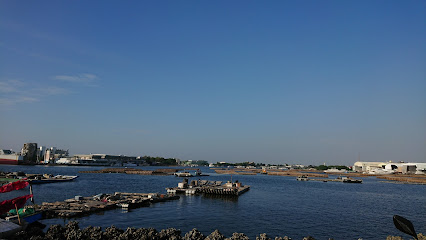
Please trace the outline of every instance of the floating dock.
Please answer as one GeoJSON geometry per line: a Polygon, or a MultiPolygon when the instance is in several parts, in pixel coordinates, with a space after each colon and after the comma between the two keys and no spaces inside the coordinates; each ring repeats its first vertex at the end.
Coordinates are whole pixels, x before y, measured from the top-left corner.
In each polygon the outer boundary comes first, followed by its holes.
{"type": "Polygon", "coordinates": [[[178,187],[172,188],[166,188],[167,192],[171,194],[182,193],[189,195],[201,193],[205,194],[224,195],[238,196],[246,192],[250,189],[250,186],[245,186],[238,182],[239,181],[233,182],[229,181],[222,185],[222,181],[195,180],[191,181],[188,185],[188,179],[184,179],[180,184],[179,182],[178,187]]]}
{"type": "Polygon", "coordinates": [[[147,206],[153,203],[179,199],[179,196],[171,195],[167,194],[167,195],[155,193],[127,193],[117,192],[113,194],[100,194],[90,197],[77,196],[74,198],[66,200],[62,202],[55,202],[53,203],[43,202],[42,205],[37,205],[37,210],[44,211],[43,218],[65,218],[76,217],[93,214],[94,213],[119,208],[127,208],[125,209],[147,206]]]}

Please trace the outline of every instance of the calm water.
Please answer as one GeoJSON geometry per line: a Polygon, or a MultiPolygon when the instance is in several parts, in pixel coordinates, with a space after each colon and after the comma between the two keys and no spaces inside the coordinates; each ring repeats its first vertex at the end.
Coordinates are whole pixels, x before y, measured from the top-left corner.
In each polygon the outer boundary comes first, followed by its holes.
{"type": "MultiPolygon", "coordinates": [[[[300,182],[291,177],[261,175],[249,176],[238,175],[231,178],[251,186],[251,190],[237,198],[216,198],[200,196],[183,196],[178,200],[155,204],[145,208],[133,209],[126,213],[120,209],[76,219],[80,222],[80,227],[95,226],[108,227],[112,225],[124,229],[128,227],[153,227],[159,230],[171,227],[179,229],[184,233],[196,228],[207,236],[216,229],[226,236],[230,236],[234,232],[243,232],[253,240],[259,233],[267,233],[270,237],[287,236],[297,239],[310,235],[318,239],[359,239],[384,239],[389,235],[403,235],[393,226],[392,217],[396,213],[411,220],[418,232],[426,233],[426,185],[415,185],[384,183],[374,178],[364,178],[363,184],[347,184],[328,182],[300,182]]],[[[101,193],[128,192],[153,192],[166,193],[165,187],[174,187],[183,179],[172,176],[151,176],[116,174],[84,174],[77,171],[102,169],[99,167],[56,167],[34,166],[0,166],[0,171],[23,171],[27,173],[45,173],[69,175],[80,175],[74,182],[37,185],[33,187],[36,203],[60,201],[79,195],[89,196],[101,193]]],[[[202,171],[211,175],[202,179],[225,181],[230,180],[231,175],[219,175],[207,168],[202,171]]],[[[0,195],[0,201],[28,193],[28,188],[0,195]]],[[[42,220],[46,224],[63,224],[69,220],[57,219],[42,220]]],[[[150,169],[154,167],[139,167],[137,168],[150,169]]]]}

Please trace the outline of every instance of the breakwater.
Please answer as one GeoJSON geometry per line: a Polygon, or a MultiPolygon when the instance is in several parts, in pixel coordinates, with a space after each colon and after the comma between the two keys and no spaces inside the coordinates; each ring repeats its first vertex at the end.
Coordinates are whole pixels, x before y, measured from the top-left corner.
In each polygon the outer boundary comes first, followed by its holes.
{"type": "MultiPolygon", "coordinates": [[[[78,222],[74,221],[70,221],[64,226],[58,224],[56,225],[51,225],[45,233],[38,225],[28,227],[25,231],[21,231],[10,237],[9,239],[16,240],[61,240],[65,239],[100,240],[121,240],[138,239],[175,240],[251,240],[246,234],[234,232],[231,236],[227,237],[222,234],[218,229],[206,236],[195,228],[186,233],[182,233],[181,230],[173,228],[164,229],[159,231],[153,228],[131,228],[129,227],[125,230],[118,228],[114,226],[108,227],[104,230],[100,227],[95,227],[91,226],[81,229],[78,222]]],[[[256,235],[256,240],[289,240],[293,238],[287,236],[270,238],[266,233],[256,235]]],[[[385,240],[401,240],[404,238],[397,236],[388,236],[385,240]]],[[[420,240],[426,240],[426,236],[420,233],[416,236],[420,240]]],[[[315,238],[311,236],[307,236],[300,239],[304,240],[315,240],[315,238]]]]}
{"type": "MultiPolygon", "coordinates": [[[[21,231],[10,237],[10,239],[17,240],[35,239],[40,240],[53,240],[74,239],[107,240],[112,239],[116,240],[141,239],[176,240],[250,240],[244,233],[234,233],[228,238],[223,235],[217,230],[206,236],[196,229],[195,228],[184,234],[182,234],[181,230],[173,228],[164,229],[159,231],[153,228],[128,228],[125,230],[118,228],[114,226],[108,227],[104,230],[99,227],[95,227],[89,226],[81,230],[77,221],[70,221],[65,226],[59,225],[51,225],[45,233],[38,227],[32,227],[25,231],[21,231]]],[[[272,240],[265,234],[261,234],[255,239],[264,240],[272,240]]],[[[289,237],[285,236],[286,237],[275,237],[275,240],[289,240],[289,237]]],[[[314,237],[306,237],[305,240],[314,240],[314,237]]]]}

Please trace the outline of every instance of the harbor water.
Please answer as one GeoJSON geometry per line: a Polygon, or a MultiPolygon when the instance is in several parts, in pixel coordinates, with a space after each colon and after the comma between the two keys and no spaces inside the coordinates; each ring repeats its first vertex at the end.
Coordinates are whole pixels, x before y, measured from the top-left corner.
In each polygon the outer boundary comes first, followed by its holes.
{"type": "MultiPolygon", "coordinates": [[[[426,234],[426,185],[401,184],[386,182],[373,177],[363,178],[363,184],[345,184],[338,182],[314,182],[296,181],[295,177],[260,175],[220,175],[208,168],[201,168],[203,173],[211,175],[195,178],[217,181],[237,180],[243,184],[252,186],[250,190],[239,197],[195,196],[182,195],[179,200],[157,203],[150,206],[127,211],[117,209],[73,219],[80,222],[80,227],[95,226],[108,227],[112,225],[124,229],[128,227],[145,228],[153,227],[157,229],[176,228],[184,233],[196,228],[207,236],[217,228],[224,236],[231,236],[233,232],[243,232],[253,240],[259,233],[266,233],[269,237],[284,236],[300,239],[309,235],[319,239],[385,239],[389,235],[404,235],[393,226],[392,215],[402,215],[412,221],[417,231],[426,234]]],[[[77,179],[71,182],[42,184],[33,186],[33,190],[35,203],[61,201],[78,196],[90,196],[102,193],[127,192],[154,193],[166,193],[165,187],[176,187],[182,178],[171,176],[160,176],[150,175],[77,173],[81,171],[98,170],[104,167],[19,166],[2,165],[0,171],[8,172],[21,171],[28,173],[43,173],[67,175],[80,175],[77,179]]],[[[0,201],[29,193],[28,188],[0,195],[0,201]]],[[[41,220],[45,225],[64,224],[70,220],[58,219],[41,220]]],[[[156,167],[134,167],[148,170],[156,167]]]]}

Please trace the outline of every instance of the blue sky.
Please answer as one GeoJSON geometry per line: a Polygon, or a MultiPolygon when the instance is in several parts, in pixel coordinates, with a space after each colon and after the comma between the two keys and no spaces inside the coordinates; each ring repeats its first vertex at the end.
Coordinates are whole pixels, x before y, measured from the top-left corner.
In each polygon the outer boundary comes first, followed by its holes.
{"type": "Polygon", "coordinates": [[[0,11],[0,147],[18,150],[26,142],[36,142],[42,145],[69,149],[72,154],[99,153],[172,157],[183,159],[203,159],[209,161],[320,164],[352,164],[360,154],[363,161],[395,161],[426,162],[426,1],[407,1],[71,1],[2,1],[0,11]]]}

